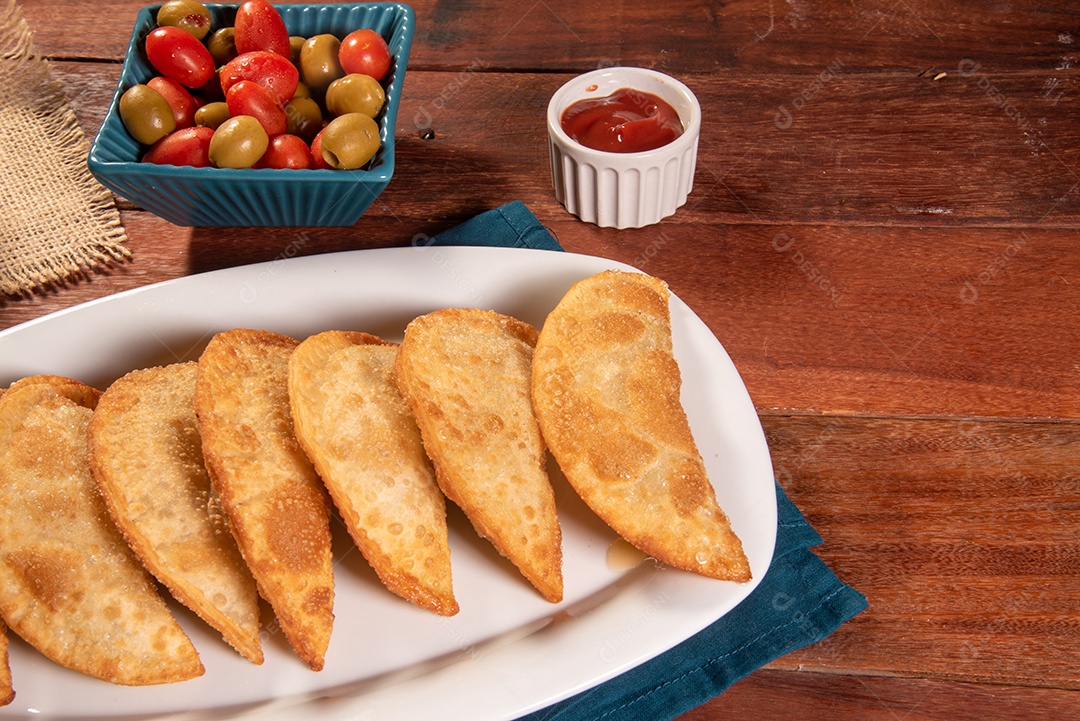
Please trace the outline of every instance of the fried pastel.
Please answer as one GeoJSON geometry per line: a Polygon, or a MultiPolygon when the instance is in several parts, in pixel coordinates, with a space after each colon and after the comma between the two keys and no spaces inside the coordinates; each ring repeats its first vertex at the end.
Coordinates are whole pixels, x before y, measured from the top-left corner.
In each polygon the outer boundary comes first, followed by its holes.
{"type": "MultiPolygon", "coordinates": [[[[8,642],[6,626],[0,618],[0,706],[5,706],[10,704],[15,698],[15,692],[13,688],[8,653],[8,642]]],[[[0,391],[1,398],[4,391],[0,391]]]]}
{"type": "Polygon", "coordinates": [[[38,375],[15,383],[0,400],[0,613],[9,627],[46,657],[63,666],[100,679],[123,685],[146,685],[184,681],[204,673],[197,652],[164,603],[151,580],[111,520],[91,475],[87,455],[87,429],[99,392],[73,380],[38,375]]]}
{"type": "Polygon", "coordinates": [[[260,330],[236,329],[214,335],[198,362],[195,405],[204,458],[211,480],[241,552],[256,581],[260,594],[269,602],[290,645],[312,670],[322,670],[333,625],[334,582],[332,566],[328,503],[323,485],[295,437],[288,399],[288,360],[298,342],[292,338],[260,330]]]}
{"type": "Polygon", "coordinates": [[[444,497],[437,485],[415,421],[392,379],[398,346],[362,332],[328,331],[309,337],[298,346],[289,360],[289,393],[296,435],[327,487],[355,543],[388,589],[418,606],[449,617],[460,610],[453,594],[444,497]]]}
{"type": "Polygon", "coordinates": [[[552,489],[545,467],[546,453],[530,400],[530,372],[537,331],[525,322],[489,311],[474,309],[445,309],[416,318],[407,327],[395,367],[395,381],[416,417],[426,451],[435,466],[437,481],[447,497],[461,507],[480,535],[511,561],[548,601],[560,602],[563,593],[561,532],[552,489]]]}
{"type": "Polygon", "coordinates": [[[681,374],[673,354],[668,289],[662,281],[643,274],[607,271],[576,283],[548,316],[539,336],[534,359],[533,400],[544,438],[568,480],[589,507],[626,540],[654,558],[673,567],[719,579],[745,581],[750,579],[750,568],[741,543],[718,504],[680,400],[681,374]]]}
{"type": "Polygon", "coordinates": [[[89,426],[90,468],[114,521],[146,568],[181,602],[223,635],[224,639],[249,660],[259,665],[264,661],[259,638],[259,601],[254,581],[240,554],[212,490],[203,459],[193,403],[198,364],[191,362],[133,371],[110,385],[100,399],[89,426]]]}

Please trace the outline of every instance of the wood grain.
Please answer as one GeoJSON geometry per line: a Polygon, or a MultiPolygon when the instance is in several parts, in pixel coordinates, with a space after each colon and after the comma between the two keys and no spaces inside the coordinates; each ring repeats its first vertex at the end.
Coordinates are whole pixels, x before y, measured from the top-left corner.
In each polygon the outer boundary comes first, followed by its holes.
{"type": "Polygon", "coordinates": [[[816,551],[842,579],[868,596],[869,608],[823,641],[776,661],[774,668],[865,672],[902,676],[1080,689],[1076,672],[1080,652],[1080,426],[1072,424],[765,416],[763,420],[778,480],[825,541],[816,551]]]}
{"type": "MultiPolygon", "coordinates": [[[[531,205],[545,220],[567,250],[608,257],[631,264],[668,281],[673,291],[704,319],[734,359],[757,407],[765,412],[1055,419],[1080,419],[1080,378],[1075,371],[1080,335],[1066,332],[1080,299],[1080,259],[1074,251],[1077,235],[1044,229],[925,229],[911,233],[902,229],[822,226],[713,226],[676,222],[638,231],[609,231],[583,226],[551,203],[531,205]]],[[[450,219],[366,218],[350,229],[250,229],[224,234],[218,230],[178,228],[145,213],[125,212],[122,217],[131,237],[132,260],[34,297],[0,299],[0,327],[8,327],[49,311],[155,281],[252,262],[335,251],[406,245],[416,236],[427,237],[455,223],[450,219]]],[[[512,196],[469,207],[469,213],[483,211],[512,196]]]]}
{"type": "MultiPolygon", "coordinates": [[[[886,170],[873,170],[874,163],[856,163],[841,186],[808,171],[786,183],[782,163],[760,165],[756,179],[734,155],[744,147],[753,154],[756,143],[748,133],[737,149],[703,140],[696,186],[687,207],[661,225],[636,231],[613,231],[576,223],[553,199],[537,117],[556,78],[533,78],[541,89],[508,102],[500,87],[511,75],[474,74],[450,87],[441,73],[411,74],[397,136],[398,172],[388,189],[354,228],[231,232],[226,240],[214,229],[179,229],[136,212],[124,215],[130,233],[145,227],[155,231],[132,241],[164,249],[172,263],[164,278],[279,257],[287,248],[302,254],[407,243],[418,233],[430,234],[508,200],[523,199],[570,250],[613,257],[665,278],[708,322],[739,362],[758,407],[797,411],[1077,418],[1076,336],[1058,333],[1077,301],[1076,228],[1059,226],[1073,202],[1066,197],[1051,215],[1023,220],[1019,208],[1043,209],[1034,196],[1047,191],[1025,175],[1015,175],[1007,158],[996,160],[997,178],[985,168],[972,170],[971,188],[953,188],[955,203],[930,194],[924,183],[911,182],[908,207],[894,205],[912,171],[894,172],[895,164],[912,160],[895,146],[886,170]],[[437,138],[425,142],[408,127],[410,116],[432,122],[437,138]],[[769,215],[740,206],[744,197],[770,206],[769,215]],[[728,163],[738,166],[729,174],[709,171],[728,163]],[[511,118],[505,123],[485,123],[495,113],[511,118]],[[943,211],[966,202],[964,213],[943,211]]],[[[56,65],[89,134],[99,123],[116,66],[60,63],[56,65]]],[[[1023,162],[1041,166],[1060,188],[1072,180],[1071,171],[1053,155],[1032,156],[1027,146],[1002,144],[1006,154],[1020,152],[1023,162]]],[[[0,324],[9,325],[41,314],[41,302],[16,300],[0,305],[0,324]]],[[[965,152],[958,151],[922,169],[925,175],[956,182],[965,152]]],[[[151,278],[162,262],[151,254],[145,272],[137,255],[123,288],[151,278]]],[[[871,153],[876,137],[867,131],[862,145],[850,144],[848,153],[871,153]]],[[[100,295],[82,285],[64,298],[69,303],[100,295]]],[[[804,152],[824,166],[819,142],[804,152]]],[[[969,130],[987,135],[981,142],[992,146],[993,131],[969,130]]]]}
{"type": "MultiPolygon", "coordinates": [[[[1049,75],[950,77],[938,82],[913,74],[858,74],[842,71],[832,75],[682,76],[701,101],[704,120],[693,195],[673,222],[815,222],[933,226],[1033,224],[1076,227],[1080,176],[1080,145],[1073,117],[1079,97],[1068,95],[1055,103],[1038,95],[1049,75]],[[979,84],[988,82],[992,96],[979,84]]],[[[469,177],[457,192],[483,198],[495,192],[511,193],[531,203],[550,196],[543,117],[549,97],[568,76],[544,76],[528,83],[502,73],[476,73],[448,77],[417,72],[407,85],[396,138],[403,168],[396,188],[417,188],[439,180],[412,174],[410,170],[440,168],[450,177],[469,177]],[[419,140],[418,128],[431,126],[435,140],[419,140]],[[533,174],[521,174],[518,168],[536,168],[533,174]]]]}
{"type": "MultiPolygon", "coordinates": [[[[1080,306],[1080,62],[1080,13],[1070,0],[1031,3],[911,0],[753,0],[596,4],[557,0],[535,3],[416,0],[417,28],[395,136],[397,171],[388,189],[353,228],[180,229],[119,199],[133,258],[29,297],[0,297],[0,330],[90,299],[189,274],[286,257],[409,244],[511,200],[522,199],[568,250],[625,261],[664,279],[701,316],[732,356],[762,418],[779,481],[824,537],[818,552],[840,577],[867,595],[871,607],[823,641],[779,659],[683,717],[683,721],[776,718],[931,721],[1071,718],[1080,704],[1080,345],[1075,309],[1080,306]],[[699,95],[705,118],[694,191],[678,214],[649,229],[617,231],[579,223],[555,201],[550,184],[543,117],[550,94],[577,72],[615,64],[652,66],[682,78],[699,95]]],[[[139,2],[20,0],[40,52],[50,58],[87,135],[94,135],[111,99],[139,2]]]]}
{"type": "MultiPolygon", "coordinates": [[[[952,227],[972,224],[1077,228],[1080,224],[1080,128],[1071,120],[1080,110],[1075,76],[1060,78],[1061,96],[1044,97],[1051,74],[993,75],[983,70],[936,81],[913,74],[857,74],[840,68],[836,73],[771,75],[745,77],[683,76],[702,102],[704,122],[694,189],[687,204],[670,222],[753,223],[827,223],[952,227]]],[[[376,216],[461,214],[509,198],[553,208],[544,123],[547,101],[568,75],[521,75],[467,70],[455,73],[413,71],[407,75],[395,138],[397,161],[394,181],[369,213],[376,216]],[[421,138],[430,129],[434,139],[421,138]]],[[[119,76],[115,64],[53,64],[89,137],[95,135],[119,76]]]]}
{"type": "MultiPolygon", "coordinates": [[[[454,0],[413,0],[418,25],[411,58],[413,67],[448,69],[482,67],[493,70],[578,72],[603,65],[639,65],[683,73],[717,73],[733,77],[795,69],[814,74],[839,60],[852,70],[954,71],[959,60],[968,56],[995,70],[1010,71],[1020,68],[1053,71],[1075,63],[1080,32],[1070,0],[1055,0],[1036,5],[968,0],[946,3],[924,1],[864,0],[855,4],[838,0],[777,2],[742,0],[722,3],[694,0],[663,9],[663,19],[656,19],[656,4],[626,1],[614,5],[551,0],[541,3],[483,3],[454,0]]],[[[81,0],[22,0],[20,4],[35,33],[38,47],[52,58],[121,59],[140,4],[115,0],[94,3],[90,12],[81,0]]]]}
{"type": "Polygon", "coordinates": [[[961,683],[923,678],[910,678],[818,673],[765,669],[757,672],[736,684],[723,695],[679,717],[679,721],[756,721],[760,719],[798,718],[802,721],[832,721],[849,718],[864,721],[938,721],[984,721],[988,718],[997,720],[1058,721],[1075,715],[1076,692],[1047,689],[1024,689],[1002,686],[961,683]]]}

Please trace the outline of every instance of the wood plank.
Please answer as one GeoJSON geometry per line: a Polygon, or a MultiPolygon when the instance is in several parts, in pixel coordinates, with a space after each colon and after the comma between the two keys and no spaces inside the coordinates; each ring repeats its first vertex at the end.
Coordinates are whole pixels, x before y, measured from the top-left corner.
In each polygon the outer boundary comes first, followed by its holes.
{"type": "Polygon", "coordinates": [[[1076,6],[1061,0],[1032,7],[967,0],[952,3],[882,0],[773,3],[769,0],[741,0],[719,3],[697,0],[672,6],[659,23],[653,6],[645,2],[593,4],[564,0],[501,7],[484,4],[480,12],[467,11],[480,6],[438,0],[416,3],[419,29],[415,61],[421,67],[466,67],[477,63],[499,69],[572,71],[613,64],[641,65],[682,73],[736,71],[740,75],[798,68],[815,72],[841,60],[846,67],[871,70],[898,68],[919,71],[932,67],[952,71],[960,48],[979,48],[979,61],[999,67],[1057,68],[1066,56],[1075,59],[1072,36],[1076,27],[1076,6]]]}
{"type": "Polygon", "coordinates": [[[1080,339],[1071,331],[1080,267],[1072,258],[1076,231],[921,229],[737,226],[678,233],[671,225],[651,234],[622,235],[611,253],[669,281],[674,291],[700,313],[733,357],[758,407],[773,412],[978,416],[1076,419],[1080,413],[1080,387],[1075,365],[1080,339]]]}
{"type": "MultiPolygon", "coordinates": [[[[566,248],[627,261],[667,279],[705,319],[736,357],[760,408],[862,413],[869,409],[923,415],[935,413],[1077,418],[1080,400],[1072,364],[1080,338],[1056,329],[1069,327],[1068,309],[1077,305],[1076,231],[994,229],[957,232],[944,229],[708,226],[726,218],[715,210],[718,195],[729,198],[727,180],[708,186],[709,168],[722,161],[714,144],[703,143],[702,167],[690,206],[656,228],[617,231],[576,223],[553,199],[543,162],[543,141],[534,129],[516,135],[512,129],[528,124],[520,105],[506,107],[519,118],[503,130],[454,105],[456,94],[439,107],[437,140],[424,142],[403,125],[398,131],[399,173],[379,201],[354,228],[309,232],[303,253],[402,244],[418,232],[430,233],[512,199],[521,198],[555,230],[566,248]],[[541,170],[523,176],[518,169],[529,162],[541,170]],[[695,263],[684,263],[686,253],[694,253],[695,263]]],[[[183,237],[191,235],[190,257],[161,276],[150,268],[137,273],[139,284],[239,263],[273,259],[293,243],[294,230],[251,231],[234,236],[232,248],[219,243],[213,230],[188,231],[126,215],[137,248],[167,247],[167,255],[185,251],[183,237]],[[151,228],[144,240],[137,239],[144,222],[151,228]]],[[[99,124],[115,81],[115,66],[57,63],[57,71],[88,134],[99,124]]],[[[2,308],[5,326],[34,317],[36,304],[15,302],[2,308]]],[[[999,183],[982,183],[987,202],[1004,188],[1035,188],[1030,179],[1010,176],[999,183]]],[[[411,88],[423,83],[419,97],[440,98],[441,74],[418,74],[411,88]]],[[[469,80],[487,88],[480,96],[501,102],[489,75],[469,80]]],[[[110,283],[84,294],[65,294],[65,305],[98,296],[110,283]]],[[[780,203],[784,185],[776,175],[777,211],[799,207],[795,199],[780,203]]],[[[807,187],[801,203],[818,202],[820,189],[807,187]]],[[[403,108],[423,108],[415,94],[403,108]]],[[[742,212],[739,223],[764,219],[742,212]]],[[[542,102],[542,93],[533,93],[532,106],[542,102]]],[[[1008,196],[998,210],[1009,213],[1008,196]]],[[[476,98],[467,106],[479,110],[476,98]]]]}
{"type": "Polygon", "coordinates": [[[799,418],[766,415],[763,419],[779,482],[825,540],[816,550],[840,578],[868,596],[870,607],[823,641],[777,660],[773,668],[869,673],[1080,690],[1080,472],[1080,425],[997,422],[799,418]]]}
{"type": "MultiPolygon", "coordinates": [[[[1080,401],[1073,364],[1079,340],[1067,331],[1077,292],[1076,230],[1053,231],[1050,217],[1031,228],[949,229],[961,214],[898,215],[889,206],[893,192],[884,173],[875,191],[872,172],[853,168],[868,184],[847,180],[849,192],[863,194],[863,200],[848,199],[850,217],[873,218],[871,205],[882,209],[878,228],[770,225],[812,219],[829,193],[808,175],[796,199],[781,173],[763,165],[753,172],[768,173],[770,214],[722,211],[723,203],[738,205],[730,183],[746,184],[749,177],[709,172],[733,156],[728,147],[704,142],[697,186],[690,205],[659,226],[637,231],[602,230],[576,222],[554,201],[547,176],[542,133],[530,124],[557,78],[531,77],[510,102],[497,81],[514,81],[513,75],[469,75],[475,87],[447,96],[447,74],[417,72],[406,86],[405,118],[439,99],[436,140],[423,141],[403,122],[398,131],[399,173],[379,201],[354,228],[310,232],[303,253],[407,243],[416,232],[430,233],[512,199],[522,199],[555,230],[566,248],[634,263],[665,279],[703,316],[733,354],[759,407],[795,412],[855,413],[886,412],[919,415],[1018,415],[1029,418],[1078,418],[1080,401]],[[511,118],[506,125],[484,122],[484,97],[511,118]]],[[[141,267],[111,281],[52,296],[61,307],[122,287],[243,262],[275,259],[294,242],[295,230],[245,231],[224,245],[213,230],[188,231],[127,214],[135,248],[164,248],[167,268],[141,267]]],[[[1060,168],[1060,176],[1014,176],[1003,156],[998,177],[980,181],[964,223],[992,224],[1019,207],[1022,193],[1033,197],[1069,175],[1066,166],[1045,154],[1030,161],[1060,168]]],[[[55,64],[88,133],[97,127],[115,80],[115,65],[55,64]]],[[[48,303],[8,300],[0,308],[0,319],[6,327],[39,314],[48,303]]],[[[948,176],[945,160],[926,173],[948,176]]],[[[870,152],[874,141],[867,134],[861,152],[870,152]]],[[[923,205],[935,208],[940,199],[927,197],[923,205]]],[[[827,220],[846,223],[837,211],[827,220]]]]}
{"type": "MultiPolygon", "coordinates": [[[[961,59],[977,53],[973,59],[996,72],[1022,69],[1055,70],[1076,65],[1078,36],[1076,6],[1064,0],[1022,6],[1006,3],[870,0],[855,3],[833,0],[815,2],[756,0],[717,3],[700,0],[682,3],[660,23],[654,20],[655,6],[645,2],[594,4],[565,0],[549,0],[543,3],[467,3],[443,0],[414,0],[417,23],[411,65],[420,69],[439,68],[578,72],[603,65],[640,65],[678,73],[720,72],[735,77],[795,69],[814,74],[838,62],[852,71],[891,70],[953,72],[961,59]]],[[[143,3],[111,1],[88,4],[79,0],[20,0],[41,52],[54,58],[122,59],[137,10],[143,3]]]]}
{"type": "MultiPolygon", "coordinates": [[[[1080,95],[1042,96],[1050,75],[988,76],[979,71],[967,77],[953,76],[938,82],[913,74],[865,75],[849,73],[728,78],[715,76],[684,77],[701,101],[704,121],[694,193],[675,222],[849,223],[953,226],[971,223],[1076,227],[1080,217],[1080,131],[1072,119],[1080,107],[1080,95]]],[[[559,75],[524,78],[502,73],[460,73],[456,75],[417,73],[407,84],[397,135],[402,170],[396,190],[440,182],[433,169],[443,171],[471,196],[510,191],[528,201],[551,197],[544,119],[548,99],[568,76],[559,75]],[[418,130],[430,126],[436,139],[421,141],[418,130]],[[532,175],[519,170],[534,167],[532,175]]],[[[446,205],[446,193],[427,193],[433,211],[446,205]]],[[[1065,77],[1060,84],[1073,92],[1076,80],[1065,77]]]]}
{"type": "Polygon", "coordinates": [[[803,721],[978,721],[993,719],[1000,721],[1057,721],[1074,716],[1080,701],[1080,693],[1074,691],[951,682],[933,679],[882,677],[785,671],[766,669],[757,672],[736,684],[721,696],[679,717],[679,721],[756,721],[760,719],[796,718],[803,721]]]}
{"type": "MultiPolygon", "coordinates": [[[[890,414],[921,416],[1080,419],[1080,382],[1075,365],[1080,353],[1080,335],[1073,333],[1072,309],[1080,306],[1080,257],[1075,252],[1078,232],[1060,230],[849,228],[818,226],[711,226],[678,222],[635,231],[599,229],[573,220],[553,202],[530,204],[567,250],[613,258],[665,279],[715,333],[734,360],[759,410],[769,413],[890,414]]],[[[344,250],[406,245],[418,234],[424,239],[473,214],[514,199],[513,194],[493,195],[471,204],[447,207],[444,214],[427,218],[412,216],[405,201],[386,200],[386,214],[366,217],[349,229],[250,229],[232,232],[225,240],[217,230],[180,228],[142,212],[124,212],[132,260],[31,298],[0,299],[0,329],[50,311],[151,282],[258,261],[344,250]]]]}
{"type": "MultiPolygon", "coordinates": [[[[823,77],[796,75],[726,79],[714,76],[686,78],[701,100],[705,121],[693,194],[671,222],[880,224],[943,227],[977,224],[986,225],[1080,227],[1080,129],[1072,119],[1080,110],[1079,78],[1065,76],[1059,85],[1063,96],[1044,94],[1050,75],[993,76],[981,71],[936,82],[913,74],[861,75],[843,72],[823,77]]],[[[385,214],[397,205],[429,218],[454,208],[475,207],[509,195],[533,205],[552,201],[544,122],[548,98],[569,76],[466,72],[454,73],[415,72],[407,76],[396,135],[397,173],[375,213],[385,214]],[[430,128],[435,139],[421,138],[430,128]]],[[[89,137],[96,133],[117,78],[115,66],[56,63],[56,74],[68,91],[89,137]]]]}

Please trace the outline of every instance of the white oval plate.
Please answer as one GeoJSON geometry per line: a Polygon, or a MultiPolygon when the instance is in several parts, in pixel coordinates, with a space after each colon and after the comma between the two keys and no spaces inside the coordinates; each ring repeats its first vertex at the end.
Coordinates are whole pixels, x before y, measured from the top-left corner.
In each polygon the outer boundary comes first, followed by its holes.
{"type": "MultiPolygon", "coordinates": [[[[564,537],[565,601],[547,604],[472,528],[456,508],[449,511],[454,586],[462,612],[448,619],[417,609],[385,590],[336,523],[336,621],[323,672],[310,672],[288,648],[268,611],[264,613],[265,665],[247,663],[189,611],[172,607],[199,650],[207,673],[198,679],[168,686],[118,687],[53,665],[11,633],[11,666],[17,697],[0,715],[42,718],[294,719],[298,718],[396,720],[468,718],[472,721],[503,721],[539,709],[607,680],[674,646],[725,614],[750,593],[769,567],[776,535],[776,504],[771,461],[757,414],[734,365],[712,332],[680,299],[671,298],[675,354],[683,373],[683,402],[717,494],[748,554],[754,579],[746,585],[716,581],[645,562],[628,571],[607,562],[615,535],[580,502],[556,471],[553,476],[564,537]]],[[[573,282],[610,268],[632,269],[608,259],[541,250],[428,246],[358,251],[282,260],[197,275],[129,291],[46,316],[0,333],[0,388],[23,376],[46,373],[69,376],[102,388],[132,369],[196,358],[214,332],[236,327],[262,328],[301,338],[328,329],[364,330],[397,341],[412,318],[443,307],[484,307],[521,318],[538,327],[573,282]]]]}

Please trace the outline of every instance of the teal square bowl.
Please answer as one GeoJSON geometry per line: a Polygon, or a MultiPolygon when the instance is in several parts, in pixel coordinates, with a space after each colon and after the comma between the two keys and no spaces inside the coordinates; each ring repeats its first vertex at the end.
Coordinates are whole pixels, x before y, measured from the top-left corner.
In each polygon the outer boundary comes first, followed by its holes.
{"type": "MultiPolygon", "coordinates": [[[[104,186],[148,211],[180,226],[348,226],[355,223],[390,182],[394,169],[394,130],[415,24],[415,14],[408,5],[392,3],[276,5],[290,34],[306,37],[328,32],[341,39],[358,28],[372,28],[386,39],[394,60],[383,83],[387,99],[378,120],[381,143],[378,153],[362,170],[231,169],[182,167],[144,163],[138,160],[146,148],[129,135],[119,115],[119,98],[130,86],[147,81],[156,74],[141,50],[142,40],[154,26],[158,5],[143,7],[137,16],[114,97],[88,155],[88,168],[104,186]]],[[[215,28],[231,26],[238,5],[209,5],[215,28]]]]}

